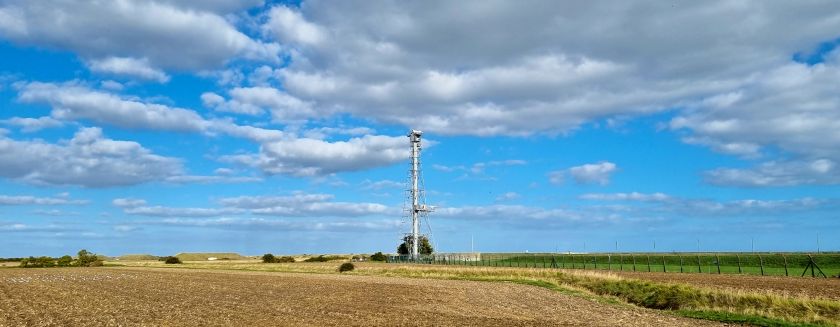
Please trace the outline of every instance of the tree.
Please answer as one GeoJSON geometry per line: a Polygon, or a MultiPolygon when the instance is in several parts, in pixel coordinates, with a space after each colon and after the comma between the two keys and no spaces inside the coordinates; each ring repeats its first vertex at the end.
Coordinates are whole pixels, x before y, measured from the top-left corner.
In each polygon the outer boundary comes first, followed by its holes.
{"type": "Polygon", "coordinates": [[[57,265],[61,267],[66,267],[71,266],[72,262],[72,257],[68,255],[64,255],[57,260],[57,265]]]}
{"type": "Polygon", "coordinates": [[[370,256],[370,260],[373,261],[386,261],[387,259],[387,258],[382,252],[378,252],[370,256]]]}
{"type": "MultiPolygon", "coordinates": [[[[418,245],[419,249],[418,250],[420,254],[428,255],[434,252],[433,248],[428,239],[425,235],[420,235],[419,243],[418,245]]],[[[403,255],[407,255],[411,253],[411,247],[413,236],[411,235],[406,235],[403,239],[403,243],[399,245],[397,250],[398,254],[403,255]]]]}
{"type": "Polygon", "coordinates": [[[265,263],[273,263],[277,262],[277,260],[275,256],[273,254],[267,253],[262,256],[262,262],[265,263]]]}
{"type": "Polygon", "coordinates": [[[81,249],[77,254],[77,260],[78,266],[84,267],[88,267],[94,261],[96,261],[96,256],[85,249],[81,249]]]}

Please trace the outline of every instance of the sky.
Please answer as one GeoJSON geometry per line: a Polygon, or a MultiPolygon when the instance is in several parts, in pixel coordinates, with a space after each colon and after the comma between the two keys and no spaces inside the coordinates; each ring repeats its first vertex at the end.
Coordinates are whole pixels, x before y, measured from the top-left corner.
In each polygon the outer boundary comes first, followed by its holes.
{"type": "Polygon", "coordinates": [[[404,212],[409,164],[408,130],[423,130],[422,170],[427,204],[436,207],[422,226],[438,252],[737,251],[840,251],[840,3],[834,1],[586,1],[303,1],[299,2],[146,0],[84,1],[1,1],[0,6],[0,257],[68,254],[83,248],[106,255],[221,251],[247,254],[352,253],[393,252],[410,225],[404,212]]]}

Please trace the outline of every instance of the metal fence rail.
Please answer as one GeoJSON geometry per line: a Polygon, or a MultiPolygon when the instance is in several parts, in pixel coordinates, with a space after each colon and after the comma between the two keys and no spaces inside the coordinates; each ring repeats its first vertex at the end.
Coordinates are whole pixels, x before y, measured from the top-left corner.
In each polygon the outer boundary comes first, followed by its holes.
{"type": "Polygon", "coordinates": [[[388,256],[387,263],[403,263],[449,265],[496,267],[508,267],[597,270],[614,271],[689,273],[726,274],[743,274],[767,276],[836,277],[840,274],[840,253],[823,253],[819,254],[799,253],[585,253],[438,253],[440,254],[423,255],[416,259],[406,256],[393,255],[388,256]]]}

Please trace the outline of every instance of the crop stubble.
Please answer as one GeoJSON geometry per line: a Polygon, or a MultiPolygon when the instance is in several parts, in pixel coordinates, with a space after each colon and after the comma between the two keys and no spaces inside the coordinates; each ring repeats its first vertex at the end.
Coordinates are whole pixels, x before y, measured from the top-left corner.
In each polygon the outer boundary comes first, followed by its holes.
{"type": "Polygon", "coordinates": [[[712,322],[681,318],[640,308],[603,304],[537,287],[505,283],[500,283],[362,276],[245,272],[200,271],[138,268],[102,269],[67,268],[63,269],[0,269],[0,326],[30,325],[35,326],[64,325],[301,325],[317,326],[334,325],[368,326],[379,325],[504,326],[585,325],[613,326],[679,326],[718,325],[712,322]]]}

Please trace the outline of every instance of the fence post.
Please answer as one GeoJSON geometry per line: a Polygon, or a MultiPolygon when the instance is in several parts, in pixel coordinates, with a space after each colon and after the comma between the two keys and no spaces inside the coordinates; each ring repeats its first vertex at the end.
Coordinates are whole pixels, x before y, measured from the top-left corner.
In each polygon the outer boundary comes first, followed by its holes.
{"type": "Polygon", "coordinates": [[[650,256],[648,253],[647,258],[647,262],[648,272],[649,272],[653,271],[651,269],[650,256]]]}
{"type": "Polygon", "coordinates": [[[763,262],[763,258],[762,258],[761,254],[758,254],[760,260],[761,274],[763,276],[765,275],[764,270],[763,262]]]}
{"type": "Polygon", "coordinates": [[[738,267],[738,273],[741,274],[742,272],[741,262],[740,257],[737,253],[736,255],[738,267]]]}
{"type": "Polygon", "coordinates": [[[782,254],[784,262],[785,274],[785,276],[789,276],[788,273],[788,266],[786,258],[787,257],[783,254],[782,254]]]}
{"type": "Polygon", "coordinates": [[[608,271],[611,271],[611,254],[608,254],[608,271]]]}
{"type": "Polygon", "coordinates": [[[586,270],[586,263],[587,261],[585,255],[582,255],[583,261],[583,269],[586,270]]]}
{"type": "Polygon", "coordinates": [[[620,263],[620,271],[623,271],[623,257],[620,253],[619,255],[620,263]]]}
{"type": "Polygon", "coordinates": [[[679,255],[680,263],[680,273],[681,273],[685,272],[683,270],[683,258],[681,254],[679,255]]]}
{"type": "Polygon", "coordinates": [[[544,268],[546,268],[546,265],[545,256],[542,256],[543,269],[544,268]]]}
{"type": "Polygon", "coordinates": [[[718,254],[715,254],[716,262],[717,266],[717,270],[718,274],[721,274],[720,267],[720,262],[718,254]]]}
{"type": "Polygon", "coordinates": [[[565,269],[566,256],[565,255],[561,257],[563,258],[562,261],[563,259],[562,264],[562,268],[565,269]]]}
{"type": "Polygon", "coordinates": [[[595,270],[597,270],[597,254],[593,256],[594,271],[595,270]]]}
{"type": "Polygon", "coordinates": [[[635,273],[636,269],[636,262],[635,258],[633,254],[631,254],[631,256],[633,264],[633,270],[635,273]]]}
{"type": "Polygon", "coordinates": [[[663,272],[667,272],[666,268],[665,255],[663,255],[662,258],[663,268],[663,272]]]}
{"type": "Polygon", "coordinates": [[[700,257],[698,252],[697,257],[697,261],[698,273],[702,273],[701,264],[701,262],[700,257]]]}

